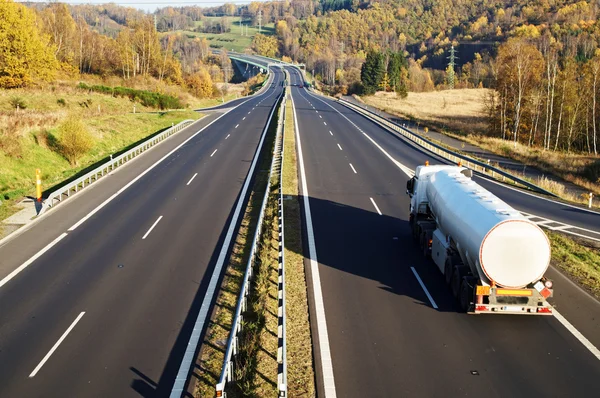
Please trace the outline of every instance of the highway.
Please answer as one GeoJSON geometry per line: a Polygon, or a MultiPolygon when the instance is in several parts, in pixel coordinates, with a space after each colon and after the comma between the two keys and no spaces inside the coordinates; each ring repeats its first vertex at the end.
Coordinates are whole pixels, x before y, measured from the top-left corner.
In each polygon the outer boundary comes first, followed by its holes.
{"type": "MultiPolygon", "coordinates": [[[[556,271],[548,271],[555,282],[556,297],[552,301],[563,316],[573,324],[571,331],[556,317],[514,316],[472,316],[460,313],[438,270],[424,258],[412,242],[408,225],[409,200],[405,190],[409,170],[426,161],[439,162],[360,115],[331,100],[295,86],[292,90],[299,131],[298,135],[306,182],[302,192],[307,198],[311,222],[305,233],[309,249],[314,238],[314,257],[306,260],[311,292],[311,325],[315,342],[316,366],[320,396],[328,397],[439,396],[600,396],[600,359],[575,336],[579,330],[595,346],[600,347],[600,304],[556,271]]],[[[600,216],[525,194],[488,181],[478,180],[481,184],[520,210],[555,219],[559,218],[598,231],[600,227],[600,216]]],[[[298,71],[288,68],[296,84],[301,82],[298,71]]]]}
{"type": "Polygon", "coordinates": [[[263,94],[239,100],[220,108],[232,108],[223,116],[224,109],[201,120],[54,209],[30,227],[0,246],[0,397],[143,397],[165,396],[169,394],[219,255],[240,196],[268,119],[282,91],[283,72],[276,68],[273,72],[273,84],[263,94]]]}

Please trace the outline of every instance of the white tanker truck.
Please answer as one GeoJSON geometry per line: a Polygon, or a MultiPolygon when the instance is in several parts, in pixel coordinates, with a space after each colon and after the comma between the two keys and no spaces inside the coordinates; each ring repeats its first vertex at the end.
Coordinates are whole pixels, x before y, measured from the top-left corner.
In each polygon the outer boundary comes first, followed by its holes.
{"type": "Polygon", "coordinates": [[[410,213],[410,224],[414,238],[420,245],[425,257],[431,257],[444,276],[462,310],[471,313],[500,313],[552,315],[552,308],[546,301],[552,294],[552,282],[544,277],[550,261],[550,243],[544,232],[536,225],[525,218],[517,211],[472,180],[472,171],[463,167],[443,165],[428,166],[417,166],[415,175],[407,184],[407,194],[411,196],[410,213]]]}

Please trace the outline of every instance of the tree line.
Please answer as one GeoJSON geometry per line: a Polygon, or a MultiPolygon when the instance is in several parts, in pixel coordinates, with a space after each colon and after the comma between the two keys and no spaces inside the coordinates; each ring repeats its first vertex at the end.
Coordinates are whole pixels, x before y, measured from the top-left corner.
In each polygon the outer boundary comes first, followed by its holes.
{"type": "Polygon", "coordinates": [[[598,107],[600,86],[600,49],[597,48],[587,54],[570,54],[562,44],[547,33],[539,37],[516,37],[510,39],[500,47],[493,65],[496,77],[495,90],[488,99],[487,104],[490,119],[491,133],[504,139],[550,150],[578,151],[598,154],[599,146],[600,111],[598,107]]]}
{"type": "Polygon", "coordinates": [[[15,88],[29,86],[38,82],[52,82],[59,76],[73,78],[86,74],[93,74],[101,76],[119,76],[125,81],[134,80],[139,77],[156,79],[158,84],[177,85],[187,88],[195,95],[205,97],[215,95],[214,82],[222,81],[226,76],[223,68],[230,68],[229,60],[211,55],[206,39],[192,38],[182,35],[171,35],[160,38],[155,26],[154,17],[133,12],[134,17],[125,21],[126,25],[113,36],[98,33],[88,24],[84,15],[74,14],[66,4],[52,3],[44,8],[29,8],[9,0],[1,0],[0,5],[0,88],[15,88]]]}

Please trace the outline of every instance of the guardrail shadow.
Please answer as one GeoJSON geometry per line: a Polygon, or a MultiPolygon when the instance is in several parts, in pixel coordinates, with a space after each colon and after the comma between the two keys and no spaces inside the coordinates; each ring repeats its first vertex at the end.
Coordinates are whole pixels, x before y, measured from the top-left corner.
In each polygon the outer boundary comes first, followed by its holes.
{"type": "MultiPolygon", "coordinates": [[[[425,295],[411,271],[410,267],[415,267],[426,282],[434,281],[430,289],[446,289],[441,276],[433,264],[428,264],[412,241],[407,220],[379,214],[370,209],[359,208],[311,197],[310,201],[319,264],[338,272],[321,271],[321,278],[324,290],[330,282],[344,275],[340,272],[363,278],[367,281],[376,281],[381,285],[375,289],[382,289],[392,294],[409,297],[416,305],[431,307],[425,295]]],[[[142,373],[132,364],[129,369],[135,374],[130,387],[144,398],[168,397],[171,391],[205,294],[230,222],[233,215],[233,209],[225,224],[189,310],[158,380],[154,380],[142,373]]],[[[437,301],[439,307],[437,311],[458,311],[458,307],[450,300],[437,301]]],[[[205,378],[198,362],[194,361],[190,373],[192,380],[205,378]]],[[[200,352],[208,326],[213,324],[207,318],[200,339],[200,352]]],[[[373,289],[370,283],[362,285],[366,289],[363,293],[369,294],[367,289],[373,289]]],[[[208,314],[213,312],[215,304],[214,297],[208,314]]],[[[296,197],[287,197],[283,200],[297,200],[302,198],[296,197]]],[[[222,271],[218,285],[219,287],[226,270],[222,271]]],[[[183,397],[192,397],[190,393],[184,393],[183,397]]],[[[211,375],[217,379],[219,375],[211,375]]]]}
{"type": "MultiPolygon", "coordinates": [[[[197,290],[188,312],[170,352],[161,374],[158,380],[153,380],[139,371],[132,364],[129,369],[139,377],[132,379],[131,388],[145,398],[169,397],[172,389],[192,332],[218,258],[234,213],[234,208],[232,208],[219,237],[197,290]]],[[[212,300],[209,312],[200,337],[200,344],[198,352],[202,349],[202,345],[207,328],[211,324],[210,318],[215,306],[216,293],[212,300]]],[[[195,357],[191,370],[192,378],[199,378],[203,377],[198,372],[199,367],[195,357]]],[[[219,288],[226,270],[224,269],[217,284],[217,289],[219,288]]],[[[241,216],[235,230],[237,231],[242,220],[241,216]]],[[[184,397],[193,397],[188,392],[184,397]]],[[[226,258],[228,259],[231,252],[231,247],[226,258]]],[[[239,196],[233,202],[237,203],[239,196]]],[[[227,259],[224,264],[229,264],[227,259]]]]}

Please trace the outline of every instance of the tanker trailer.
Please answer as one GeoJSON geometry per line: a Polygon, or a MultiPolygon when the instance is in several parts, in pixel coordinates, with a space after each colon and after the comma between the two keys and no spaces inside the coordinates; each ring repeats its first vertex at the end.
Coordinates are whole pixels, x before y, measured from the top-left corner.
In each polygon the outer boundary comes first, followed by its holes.
{"type": "Polygon", "coordinates": [[[537,226],[507,204],[472,180],[472,171],[461,166],[433,165],[417,166],[414,177],[407,182],[407,193],[411,197],[410,210],[410,223],[413,237],[419,244],[425,256],[430,257],[442,273],[454,296],[458,300],[461,310],[475,314],[496,313],[552,315],[552,308],[546,300],[552,295],[552,281],[544,277],[550,261],[550,243],[545,233],[537,226]]]}

